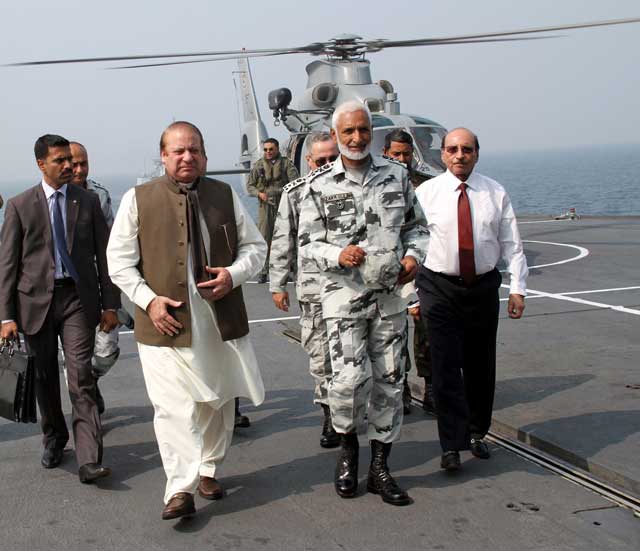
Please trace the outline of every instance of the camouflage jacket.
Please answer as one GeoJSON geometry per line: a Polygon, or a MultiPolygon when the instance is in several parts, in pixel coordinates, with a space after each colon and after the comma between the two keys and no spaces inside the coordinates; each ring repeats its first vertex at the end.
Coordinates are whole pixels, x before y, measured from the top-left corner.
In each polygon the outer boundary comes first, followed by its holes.
{"type": "Polygon", "coordinates": [[[303,259],[298,253],[298,230],[301,202],[306,189],[307,177],[295,179],[284,187],[282,196],[277,214],[271,246],[269,271],[270,291],[273,293],[286,291],[286,285],[290,278],[290,274],[294,275],[296,283],[296,293],[298,300],[306,302],[320,302],[320,275],[316,263],[309,259],[303,259]]]}
{"type": "Polygon", "coordinates": [[[308,176],[307,190],[302,201],[298,234],[301,257],[314,260],[322,273],[321,286],[321,300],[324,317],[358,318],[371,317],[378,311],[384,316],[400,313],[407,307],[407,300],[396,283],[401,259],[408,255],[413,256],[420,265],[423,261],[428,242],[426,220],[409,181],[406,167],[399,162],[372,156],[372,163],[362,185],[348,179],[340,157],[333,165],[325,165],[308,176]],[[368,254],[365,262],[357,268],[342,268],[337,260],[341,252],[347,245],[359,245],[368,254]],[[388,285],[381,287],[372,286],[366,275],[368,264],[375,267],[377,259],[383,259],[386,266],[395,269],[388,285]]]}
{"type": "Polygon", "coordinates": [[[259,192],[267,193],[268,197],[267,203],[275,207],[278,206],[283,187],[288,183],[298,178],[299,174],[296,168],[290,160],[279,155],[273,164],[263,158],[256,161],[248,177],[246,186],[248,195],[253,197],[257,197],[259,192]]]}
{"type": "Polygon", "coordinates": [[[86,189],[97,194],[99,198],[102,211],[108,226],[110,229],[112,227],[114,220],[114,215],[110,195],[107,188],[90,179],[86,179],[86,189]]]}

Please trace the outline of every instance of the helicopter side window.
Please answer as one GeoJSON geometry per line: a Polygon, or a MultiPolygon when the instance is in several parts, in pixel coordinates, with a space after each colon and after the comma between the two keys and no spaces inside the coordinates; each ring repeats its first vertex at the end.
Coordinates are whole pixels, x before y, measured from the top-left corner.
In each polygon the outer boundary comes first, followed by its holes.
{"type": "Polygon", "coordinates": [[[371,153],[374,155],[382,155],[385,142],[385,138],[387,134],[396,129],[392,127],[388,127],[386,128],[374,128],[373,133],[371,145],[371,153]]]}
{"type": "Polygon", "coordinates": [[[421,155],[423,161],[430,170],[428,171],[437,174],[447,169],[441,159],[441,153],[440,149],[442,140],[446,133],[445,128],[434,126],[414,126],[409,129],[414,138],[414,142],[421,155]]]}

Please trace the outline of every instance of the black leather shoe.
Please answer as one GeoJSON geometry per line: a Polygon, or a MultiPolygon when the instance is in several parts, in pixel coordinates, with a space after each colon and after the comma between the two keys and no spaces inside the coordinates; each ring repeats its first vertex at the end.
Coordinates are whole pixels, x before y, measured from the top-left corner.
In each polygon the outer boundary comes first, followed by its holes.
{"type": "Polygon", "coordinates": [[[358,471],[359,449],[358,439],[356,433],[350,433],[346,434],[340,434],[340,438],[342,447],[341,453],[338,459],[335,471],[334,484],[337,494],[343,498],[349,498],[354,497],[357,491],[358,481],[358,471]]]}
{"type": "Polygon", "coordinates": [[[335,430],[332,424],[330,410],[329,406],[323,403],[322,406],[324,417],[320,442],[321,447],[326,448],[334,448],[340,446],[340,436],[335,430]]]}
{"type": "Polygon", "coordinates": [[[182,492],[173,495],[162,511],[162,520],[169,520],[192,515],[196,512],[195,508],[193,494],[182,492]]]}
{"type": "Polygon", "coordinates": [[[241,414],[239,407],[239,398],[235,398],[235,415],[234,428],[248,428],[251,424],[249,418],[246,416],[241,414]]]}
{"type": "Polygon", "coordinates": [[[460,456],[458,451],[448,451],[443,453],[441,457],[441,468],[442,468],[448,471],[456,471],[460,469],[461,465],[460,460],[460,456]]]}
{"type": "Polygon", "coordinates": [[[486,443],[480,438],[476,439],[472,438],[470,445],[470,450],[473,456],[482,459],[486,459],[490,458],[490,452],[488,447],[486,443]]]}
{"type": "Polygon", "coordinates": [[[47,469],[51,469],[59,466],[62,461],[63,457],[63,448],[52,447],[54,448],[46,448],[43,453],[41,461],[42,466],[47,469]]]}
{"type": "Polygon", "coordinates": [[[371,444],[372,457],[367,482],[367,488],[368,492],[380,495],[383,501],[392,505],[401,506],[409,505],[412,501],[407,492],[401,489],[390,474],[387,463],[387,459],[391,449],[391,443],[383,443],[372,439],[371,444]]]}
{"type": "Polygon", "coordinates": [[[107,477],[111,475],[111,471],[108,467],[104,467],[98,463],[89,463],[82,465],[79,469],[78,474],[80,481],[84,484],[89,484],[101,478],[107,477]]]}
{"type": "Polygon", "coordinates": [[[106,409],[104,399],[102,395],[98,386],[98,382],[96,378],[96,402],[99,414],[100,415],[104,414],[104,413],[106,409]]]}
{"type": "Polygon", "coordinates": [[[403,403],[403,411],[404,415],[411,414],[411,403],[412,399],[411,392],[406,376],[403,387],[403,393],[402,397],[403,403]]]}

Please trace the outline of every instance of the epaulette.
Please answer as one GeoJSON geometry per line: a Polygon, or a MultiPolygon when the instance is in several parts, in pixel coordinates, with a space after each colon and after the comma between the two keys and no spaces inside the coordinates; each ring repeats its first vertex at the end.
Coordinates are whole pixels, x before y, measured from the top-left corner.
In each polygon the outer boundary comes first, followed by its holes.
{"type": "Polygon", "coordinates": [[[393,158],[386,155],[381,155],[382,158],[394,164],[396,164],[406,169],[407,169],[407,165],[404,163],[398,160],[393,158]]]}
{"type": "Polygon", "coordinates": [[[92,180],[93,181],[91,181],[94,188],[101,189],[108,192],[108,189],[104,186],[92,180]]]}
{"type": "Polygon", "coordinates": [[[318,176],[327,172],[332,169],[335,162],[334,160],[334,162],[328,163],[316,169],[310,173],[306,176],[307,181],[310,182],[313,180],[318,176]]]}
{"type": "Polygon", "coordinates": [[[307,182],[307,177],[301,177],[286,184],[283,188],[283,192],[289,192],[290,190],[295,188],[307,182]]]}

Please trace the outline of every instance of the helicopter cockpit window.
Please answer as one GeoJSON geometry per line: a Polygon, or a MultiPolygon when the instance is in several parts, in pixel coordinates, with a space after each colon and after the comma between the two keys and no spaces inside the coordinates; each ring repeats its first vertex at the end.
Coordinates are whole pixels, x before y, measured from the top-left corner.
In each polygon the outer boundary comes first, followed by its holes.
{"type": "Polygon", "coordinates": [[[371,146],[370,152],[374,155],[382,155],[383,150],[385,143],[385,138],[387,134],[395,129],[391,127],[381,128],[376,128],[374,127],[371,146]]]}
{"type": "Polygon", "coordinates": [[[425,164],[429,174],[437,175],[447,169],[441,159],[441,153],[440,149],[442,140],[446,133],[444,128],[437,126],[414,126],[409,129],[413,136],[415,145],[419,149],[422,160],[425,164]]]}

